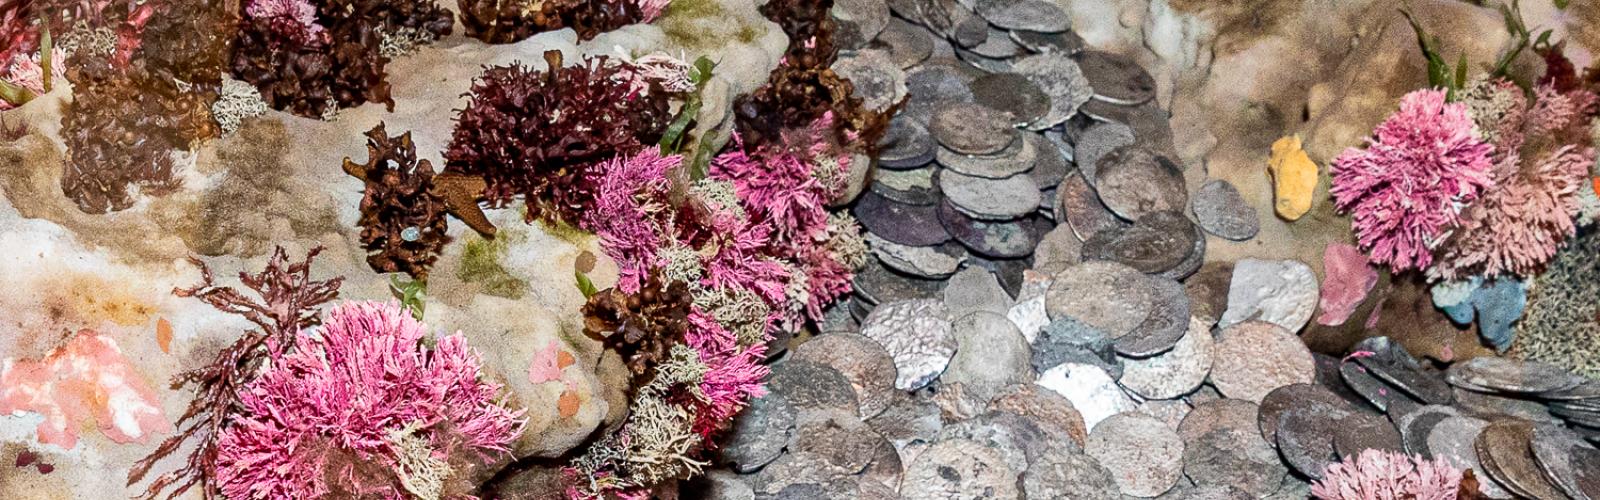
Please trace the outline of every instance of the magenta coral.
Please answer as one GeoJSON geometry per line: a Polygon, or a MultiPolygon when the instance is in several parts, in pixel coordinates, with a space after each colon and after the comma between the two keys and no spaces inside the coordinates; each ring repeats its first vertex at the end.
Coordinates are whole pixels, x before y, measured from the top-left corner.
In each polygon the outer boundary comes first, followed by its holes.
{"type": "Polygon", "coordinates": [[[706,398],[704,411],[698,412],[694,432],[707,437],[721,429],[723,423],[730,421],[751,399],[766,394],[761,382],[769,371],[762,363],[765,357],[765,345],[760,343],[744,348],[740,347],[735,336],[721,325],[710,315],[696,308],[689,315],[691,326],[685,342],[698,353],[701,361],[708,368],[698,388],[706,398]]]}
{"type": "Polygon", "coordinates": [[[320,43],[324,36],[325,30],[316,20],[317,8],[307,0],[253,0],[246,5],[245,13],[252,19],[268,22],[272,29],[282,35],[303,44],[312,45],[320,43]]]}
{"type": "Polygon", "coordinates": [[[1425,269],[1433,262],[1433,248],[1458,221],[1460,207],[1476,199],[1483,190],[1494,183],[1490,177],[1492,147],[1478,139],[1473,132],[1474,124],[1464,104],[1447,102],[1443,90],[1422,90],[1405,95],[1397,112],[1378,126],[1366,149],[1349,148],[1331,164],[1332,194],[1340,210],[1354,213],[1353,225],[1361,247],[1372,253],[1372,261],[1388,265],[1394,270],[1425,269]]]}
{"type": "Polygon", "coordinates": [[[1369,449],[1363,451],[1353,458],[1347,456],[1345,461],[1328,466],[1323,472],[1323,478],[1312,484],[1312,495],[1322,500],[1455,500],[1464,474],[1442,459],[1432,461],[1417,457],[1409,457],[1401,453],[1369,449]]]}
{"type": "Polygon", "coordinates": [[[219,441],[218,476],[222,491],[230,498],[315,498],[327,496],[403,498],[427,478],[466,479],[459,468],[507,451],[506,445],[521,432],[520,414],[495,404],[498,385],[480,380],[479,360],[459,333],[440,337],[431,349],[422,344],[428,328],[394,303],[352,302],[331,308],[319,333],[296,336],[294,351],[280,357],[240,396],[245,415],[224,431],[219,441]],[[411,470],[421,449],[421,461],[446,470],[411,470]]]}
{"type": "Polygon", "coordinates": [[[1600,100],[1595,93],[1580,89],[1567,92],[1558,91],[1553,82],[1536,86],[1534,104],[1528,113],[1530,119],[1531,133],[1550,136],[1559,135],[1566,130],[1576,130],[1581,137],[1586,132],[1589,121],[1589,115],[1593,113],[1596,105],[1600,100]]]}
{"type": "Polygon", "coordinates": [[[1540,270],[1575,231],[1574,219],[1579,208],[1579,190],[1585,188],[1589,165],[1594,163],[1595,150],[1568,145],[1519,172],[1520,156],[1514,152],[1506,157],[1501,168],[1513,172],[1501,180],[1496,188],[1487,192],[1479,202],[1465,210],[1458,235],[1451,238],[1441,253],[1438,265],[1429,274],[1448,280],[1457,280],[1472,276],[1495,277],[1504,274],[1528,276],[1540,270]]]}
{"type": "Polygon", "coordinates": [[[667,211],[667,196],[671,186],[666,174],[681,163],[681,155],[662,156],[658,148],[652,147],[630,157],[618,157],[599,163],[586,172],[586,181],[593,189],[592,208],[580,214],[580,226],[600,236],[602,249],[620,266],[618,288],[627,293],[637,292],[644,277],[656,263],[663,239],[659,232],[660,223],[655,220],[667,211]]]}
{"type": "Polygon", "coordinates": [[[641,22],[646,23],[652,22],[663,14],[667,6],[670,4],[671,0],[632,0],[637,3],[642,13],[642,17],[641,22]]]}

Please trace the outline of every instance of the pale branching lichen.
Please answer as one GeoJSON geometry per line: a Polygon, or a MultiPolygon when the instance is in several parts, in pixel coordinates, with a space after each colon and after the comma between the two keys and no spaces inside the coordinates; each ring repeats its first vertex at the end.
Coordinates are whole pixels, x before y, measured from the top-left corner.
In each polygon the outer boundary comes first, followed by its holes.
{"type": "Polygon", "coordinates": [[[55,41],[55,46],[67,54],[71,54],[81,49],[85,50],[87,55],[95,57],[104,57],[112,55],[116,48],[118,36],[114,28],[109,26],[91,27],[87,20],[79,20],[70,30],[55,41]]]}
{"type": "Polygon", "coordinates": [[[224,135],[230,135],[237,131],[244,119],[259,116],[265,113],[268,109],[258,90],[250,84],[229,78],[224,78],[220,94],[217,101],[212,105],[213,115],[224,135]]]}
{"type": "Polygon", "coordinates": [[[700,280],[704,275],[704,268],[701,262],[701,256],[694,249],[682,244],[675,243],[664,246],[659,250],[658,255],[660,262],[660,272],[663,279],[666,283],[681,282],[691,285],[691,288],[697,287],[700,280]]]}
{"type": "Polygon", "coordinates": [[[728,286],[718,289],[701,288],[697,290],[694,296],[694,305],[701,310],[709,313],[719,324],[723,325],[733,333],[741,346],[754,345],[762,340],[771,311],[769,306],[755,293],[742,287],[728,286]]]}
{"type": "Polygon", "coordinates": [[[380,54],[391,59],[410,54],[420,48],[436,41],[438,37],[432,32],[425,29],[408,27],[400,27],[392,31],[383,31],[380,43],[380,54]]]}
{"type": "Polygon", "coordinates": [[[826,246],[835,258],[848,269],[853,271],[858,270],[866,265],[869,254],[869,249],[864,236],[856,219],[847,212],[837,212],[830,215],[828,221],[828,231],[829,237],[826,246]]]}
{"type": "Polygon", "coordinates": [[[450,475],[450,466],[445,460],[435,457],[432,448],[427,440],[417,436],[416,433],[422,426],[420,422],[413,422],[400,429],[391,430],[389,436],[391,445],[395,449],[400,481],[407,491],[421,500],[438,500],[441,496],[446,478],[450,475]]]}
{"type": "Polygon", "coordinates": [[[711,178],[705,178],[695,182],[690,189],[690,193],[696,198],[712,208],[735,214],[740,218],[745,218],[745,212],[736,193],[733,182],[711,178]]]}

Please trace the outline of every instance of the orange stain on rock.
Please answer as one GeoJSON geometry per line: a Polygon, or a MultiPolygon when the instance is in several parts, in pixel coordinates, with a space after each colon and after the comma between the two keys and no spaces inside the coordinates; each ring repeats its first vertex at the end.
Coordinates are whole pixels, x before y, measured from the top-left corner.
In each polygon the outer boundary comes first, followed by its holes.
{"type": "Polygon", "coordinates": [[[563,418],[570,418],[577,414],[580,403],[580,399],[576,393],[570,389],[561,393],[558,399],[558,407],[559,415],[563,418]]]}
{"type": "Polygon", "coordinates": [[[172,426],[161,408],[155,393],[135,371],[114,340],[91,330],[82,330],[64,345],[42,358],[35,360],[8,358],[0,363],[0,413],[33,412],[45,417],[36,430],[40,442],[73,448],[78,440],[78,427],[89,421],[96,422],[102,433],[116,443],[147,442],[153,433],[167,431],[172,426]]]}
{"type": "Polygon", "coordinates": [[[61,277],[50,283],[50,288],[45,291],[44,308],[50,315],[51,319],[70,329],[98,327],[103,320],[125,326],[145,325],[156,311],[155,307],[142,300],[141,296],[98,276],[87,274],[72,274],[61,277]]]}
{"type": "Polygon", "coordinates": [[[163,317],[158,319],[156,329],[156,339],[162,352],[170,354],[170,348],[173,337],[173,331],[171,323],[163,317]]]}
{"type": "Polygon", "coordinates": [[[574,364],[575,364],[575,358],[569,353],[565,351],[560,351],[557,355],[557,369],[563,369],[574,364]]]}

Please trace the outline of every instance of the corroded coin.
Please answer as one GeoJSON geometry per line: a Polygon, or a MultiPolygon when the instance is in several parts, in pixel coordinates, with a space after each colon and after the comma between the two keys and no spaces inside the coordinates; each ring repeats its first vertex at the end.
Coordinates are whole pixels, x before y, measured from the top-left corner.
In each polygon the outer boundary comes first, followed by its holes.
{"type": "Polygon", "coordinates": [[[936,149],[935,160],[949,171],[965,175],[996,180],[1008,178],[1027,171],[1032,168],[1038,157],[1038,150],[1032,141],[1024,140],[1024,136],[1033,135],[1018,130],[1019,140],[1014,141],[1000,152],[990,155],[966,155],[941,147],[936,149]]]}
{"type": "MultiPolygon", "coordinates": [[[[913,169],[925,166],[934,159],[936,143],[923,124],[903,113],[891,120],[890,125],[879,144],[880,148],[879,165],[887,169],[913,169]]],[[[880,177],[886,172],[879,172],[880,177]]]]}
{"type": "Polygon", "coordinates": [[[1197,440],[1202,436],[1218,429],[1230,428],[1251,431],[1257,429],[1256,422],[1259,406],[1248,401],[1233,399],[1216,399],[1196,404],[1180,423],[1178,430],[1180,437],[1186,441],[1197,440]]]}
{"type": "Polygon", "coordinates": [[[1297,336],[1277,325],[1260,321],[1246,321],[1223,329],[1218,339],[1210,380],[1225,396],[1258,403],[1275,388],[1297,383],[1312,383],[1315,373],[1315,366],[1310,352],[1297,336]]]}
{"type": "Polygon", "coordinates": [[[1285,412],[1291,409],[1318,406],[1349,413],[1355,412],[1348,402],[1320,384],[1302,384],[1289,384],[1275,389],[1264,397],[1259,407],[1257,422],[1261,434],[1266,441],[1275,442],[1279,417],[1285,412]]]}
{"type": "Polygon", "coordinates": [[[862,472],[861,477],[866,482],[876,483],[888,488],[891,494],[878,497],[884,500],[895,500],[899,498],[897,494],[893,494],[893,489],[898,487],[902,478],[904,470],[904,464],[898,451],[891,441],[872,431],[872,435],[876,442],[869,465],[866,470],[862,472]]]}
{"type": "Polygon", "coordinates": [[[953,51],[960,61],[975,69],[984,73],[1004,73],[1013,71],[1012,63],[1013,59],[1009,58],[999,58],[987,57],[966,49],[959,47],[953,47],[953,51]]]}
{"type": "Polygon", "coordinates": [[[1021,30],[1011,30],[1010,36],[1020,45],[1033,52],[1040,53],[1061,53],[1072,55],[1081,52],[1086,44],[1082,37],[1071,31],[1056,33],[1046,33],[1021,30]]]}
{"type": "Polygon", "coordinates": [[[1248,429],[1220,428],[1207,433],[1195,440],[1186,442],[1184,454],[1184,473],[1198,485],[1226,485],[1235,487],[1249,494],[1251,498],[1261,498],[1277,490],[1287,472],[1273,445],[1263,440],[1259,434],[1248,429]]]}
{"type": "Polygon", "coordinates": [[[1034,260],[1034,270],[1049,276],[1081,261],[1082,241],[1078,240],[1069,224],[1059,224],[1044,235],[1035,249],[1034,260]]]}
{"type": "Polygon", "coordinates": [[[1185,280],[1200,270],[1204,263],[1207,245],[1205,232],[1186,218],[1181,216],[1174,218],[1167,218],[1164,222],[1172,224],[1164,227],[1171,227],[1173,231],[1180,231],[1184,228],[1189,229],[1193,243],[1184,259],[1172,268],[1155,274],[1161,277],[1177,280],[1185,280]]]}
{"type": "Polygon", "coordinates": [[[1126,229],[1100,231],[1083,243],[1083,258],[1113,261],[1127,265],[1143,273],[1152,274],[1162,273],[1173,269],[1186,260],[1195,248],[1196,233],[1191,222],[1177,212],[1151,212],[1126,229]]]}
{"type": "Polygon", "coordinates": [[[1105,207],[1094,190],[1086,181],[1081,170],[1065,176],[1057,191],[1058,202],[1057,219],[1066,221],[1080,241],[1085,241],[1103,231],[1118,229],[1129,225],[1119,219],[1105,207]]]}
{"type": "Polygon", "coordinates": [[[1135,144],[1136,138],[1133,129],[1123,124],[1109,123],[1094,123],[1085,128],[1074,140],[1074,159],[1086,181],[1093,185],[1098,174],[1098,165],[1101,158],[1119,148],[1135,144]]]}
{"type": "Polygon", "coordinates": [[[1053,441],[1051,436],[1031,420],[1006,412],[985,412],[975,417],[946,426],[935,439],[939,440],[960,439],[970,440],[993,447],[1004,455],[1006,463],[1014,473],[1021,474],[1031,463],[1063,446],[1077,446],[1067,441],[1053,441]]]}
{"type": "Polygon", "coordinates": [[[853,411],[847,412],[830,412],[811,418],[803,418],[798,421],[793,440],[788,449],[792,453],[812,453],[822,458],[825,462],[850,474],[857,474],[869,467],[882,438],[870,429],[853,411]]]}
{"type": "Polygon", "coordinates": [[[841,332],[818,336],[794,349],[791,359],[822,364],[838,370],[849,382],[858,397],[860,418],[869,418],[878,414],[888,407],[893,395],[896,369],[893,359],[881,344],[858,334],[841,332]]]}
{"type": "Polygon", "coordinates": [[[863,105],[868,110],[883,111],[902,100],[907,94],[906,76],[893,62],[886,52],[874,49],[857,51],[853,56],[846,58],[842,57],[830,68],[841,77],[849,80],[852,84],[853,95],[862,99],[863,105]]]}
{"type": "Polygon", "coordinates": [[[803,361],[787,361],[773,365],[766,382],[768,389],[779,394],[801,415],[810,412],[838,411],[854,414],[858,411],[859,403],[849,380],[837,370],[825,365],[803,361]]]}
{"type": "Polygon", "coordinates": [[[866,230],[887,240],[904,245],[917,246],[935,245],[949,240],[951,236],[939,219],[937,207],[912,205],[894,202],[874,192],[863,193],[857,202],[854,212],[858,220],[866,230]]]}
{"type": "Polygon", "coordinates": [[[1160,420],[1142,414],[1129,412],[1110,416],[1091,430],[1085,448],[1086,453],[1097,460],[1110,471],[1119,488],[1124,494],[1141,497],[1152,497],[1162,494],[1175,485],[1182,476],[1184,461],[1185,445],[1178,435],[1160,420]]]}
{"type": "Polygon", "coordinates": [[[891,17],[885,28],[878,36],[871,46],[888,52],[894,63],[902,69],[909,69],[926,60],[932,53],[934,41],[930,33],[924,29],[901,19],[891,17]]]}
{"type": "Polygon", "coordinates": [[[950,204],[968,216],[985,220],[1011,220],[1036,212],[1041,194],[1029,176],[1017,175],[1000,179],[992,179],[967,175],[947,169],[937,175],[940,190],[950,204]]]}
{"type": "Polygon", "coordinates": [[[1429,434],[1428,445],[1435,456],[1446,459],[1454,466],[1461,469],[1472,469],[1476,476],[1484,479],[1479,481],[1480,491],[1491,498],[1509,498],[1510,495],[1492,481],[1488,480],[1475,449],[1474,444],[1482,430],[1489,424],[1484,420],[1468,417],[1449,417],[1438,423],[1429,434]]]}
{"type": "Polygon", "coordinates": [[[1082,452],[1065,451],[1047,454],[1022,474],[1021,481],[1024,497],[1032,499],[1063,498],[1118,498],[1121,494],[1112,473],[1093,458],[1082,452]]]}
{"type": "Polygon", "coordinates": [[[945,370],[956,348],[953,328],[941,301],[930,299],[913,300],[880,304],[863,322],[860,334],[881,344],[894,360],[897,371],[895,387],[904,390],[914,390],[927,385],[945,370]]]}
{"type": "Polygon", "coordinates": [[[998,153],[1018,138],[1012,125],[1014,119],[1009,114],[970,102],[948,103],[934,112],[929,128],[938,142],[958,153],[980,155],[998,153]]]}
{"type": "Polygon", "coordinates": [[[1023,30],[1053,33],[1063,32],[1071,29],[1071,20],[1067,13],[1057,4],[1043,0],[993,0],[978,3],[975,12],[996,26],[1009,30],[1023,30]]]}
{"type": "Polygon", "coordinates": [[[1346,386],[1380,411],[1391,412],[1395,407],[1405,406],[1409,399],[1403,392],[1376,377],[1364,367],[1352,361],[1346,361],[1339,365],[1340,376],[1346,386]]]}
{"type": "Polygon", "coordinates": [[[1556,423],[1560,421],[1552,415],[1549,407],[1537,401],[1477,392],[1454,387],[1455,405],[1467,415],[1488,419],[1498,416],[1512,416],[1538,422],[1556,423]]]}
{"type": "Polygon", "coordinates": [[[1517,360],[1499,357],[1478,357],[1452,365],[1447,372],[1447,378],[1450,382],[1470,389],[1477,387],[1485,388],[1495,391],[1515,393],[1535,393],[1559,391],[1579,385],[1583,379],[1561,368],[1543,362],[1517,360]]]}
{"type": "Polygon", "coordinates": [[[1122,386],[1143,397],[1155,399],[1170,399],[1179,397],[1192,391],[1204,382],[1210,370],[1213,358],[1212,347],[1213,341],[1208,326],[1201,320],[1189,318],[1187,330],[1169,351],[1149,358],[1124,360],[1124,372],[1119,382],[1122,386]]]}
{"type": "Polygon", "coordinates": [[[925,125],[930,123],[935,111],[953,102],[972,102],[973,95],[968,84],[971,80],[964,75],[962,71],[948,64],[927,64],[907,71],[907,84],[909,97],[902,113],[914,120],[925,125]]]}
{"type": "Polygon", "coordinates": [[[828,463],[824,457],[810,453],[787,453],[749,477],[751,486],[759,498],[772,498],[784,490],[797,485],[809,485],[813,488],[834,482],[846,477],[849,473],[828,463]]]}
{"type": "Polygon", "coordinates": [[[1182,174],[1148,148],[1137,146],[1125,146],[1114,150],[1101,157],[1096,166],[1094,185],[1103,203],[1114,213],[1126,220],[1138,220],[1147,214],[1163,211],[1181,211],[1187,206],[1188,198],[1182,174]]]}
{"type": "Polygon", "coordinates": [[[1547,425],[1536,425],[1530,445],[1535,460],[1546,479],[1568,496],[1577,500],[1591,500],[1600,499],[1600,492],[1594,488],[1594,469],[1600,468],[1600,453],[1596,453],[1595,448],[1583,441],[1580,436],[1565,428],[1547,425]]]}
{"type": "Polygon", "coordinates": [[[1030,255],[1037,244],[1038,237],[1047,231],[1048,222],[1027,218],[1012,221],[994,222],[978,220],[960,212],[948,199],[938,205],[937,214],[944,226],[955,239],[976,254],[999,259],[1015,259],[1030,255]]]}
{"type": "Polygon", "coordinates": [[[1427,439],[1435,426],[1444,419],[1460,415],[1459,411],[1447,406],[1429,405],[1404,416],[1396,421],[1396,425],[1402,436],[1403,445],[1407,453],[1412,455],[1433,456],[1432,451],[1428,448],[1427,439]]]}
{"type": "Polygon", "coordinates": [[[1449,404],[1453,399],[1451,388],[1444,380],[1440,372],[1425,369],[1420,362],[1399,344],[1384,336],[1365,339],[1352,348],[1352,352],[1368,352],[1373,354],[1355,358],[1355,362],[1366,368],[1376,377],[1394,386],[1414,398],[1428,404],[1449,404]]]}
{"type": "Polygon", "coordinates": [[[1349,458],[1359,454],[1362,450],[1373,449],[1400,453],[1405,452],[1401,436],[1393,423],[1381,416],[1363,412],[1352,412],[1341,419],[1336,431],[1334,442],[1336,453],[1343,458],[1349,458]]]}
{"type": "Polygon", "coordinates": [[[1089,100],[1093,92],[1090,83],[1075,61],[1065,53],[1056,52],[1031,55],[1017,59],[1012,65],[1012,69],[1037,85],[1050,100],[1049,110],[1044,116],[1032,121],[1027,127],[1033,130],[1043,130],[1061,124],[1078,112],[1079,107],[1089,100]]]}
{"type": "Polygon", "coordinates": [[[949,39],[962,48],[972,48],[986,42],[991,26],[986,20],[978,16],[970,16],[964,18],[961,22],[955,25],[949,39]]]}
{"type": "Polygon", "coordinates": [[[1326,407],[1309,407],[1292,409],[1280,415],[1276,433],[1277,443],[1280,453],[1286,463],[1302,475],[1314,479],[1321,479],[1323,471],[1337,460],[1334,444],[1338,420],[1343,416],[1326,407]]]}
{"type": "Polygon", "coordinates": [[[885,266],[895,271],[921,278],[940,280],[945,279],[955,274],[968,259],[967,251],[960,244],[950,243],[925,247],[912,247],[889,242],[868,232],[866,238],[873,253],[885,266]]]}
{"type": "Polygon", "coordinates": [[[1188,299],[1181,284],[1174,280],[1149,275],[1147,280],[1151,294],[1151,312],[1141,324],[1128,334],[1117,339],[1114,345],[1115,350],[1121,355],[1134,358],[1148,358],[1171,350],[1186,334],[1194,329],[1190,322],[1191,317],[1188,299]]]}
{"type": "MultiPolygon", "coordinates": [[[[1056,144],[1040,134],[1030,134],[1023,137],[1031,143],[1037,151],[1037,158],[1028,174],[1040,188],[1052,188],[1060,184],[1071,169],[1063,151],[1056,144]]],[[[1052,202],[1043,206],[1051,209],[1057,204],[1052,202]]]]}
{"type": "Polygon", "coordinates": [[[1195,317],[1203,319],[1214,325],[1226,309],[1228,289],[1232,279],[1233,266],[1232,262],[1218,261],[1206,263],[1195,274],[1184,281],[1186,293],[1190,297],[1191,312],[1195,317]]]}
{"type": "Polygon", "coordinates": [[[782,395],[770,391],[765,395],[751,399],[747,407],[736,416],[728,436],[719,449],[720,462],[730,465],[735,471],[747,473],[761,468],[779,457],[793,434],[795,423],[795,410],[782,395]]]}
{"type": "Polygon", "coordinates": [[[1069,316],[1104,331],[1113,339],[1122,337],[1144,322],[1153,307],[1147,279],[1135,269],[1118,263],[1103,261],[1088,261],[1059,272],[1046,295],[1046,308],[1051,318],[1069,316]]]}
{"type": "Polygon", "coordinates": [[[1050,111],[1051,99],[1036,84],[1025,76],[1014,73],[994,73],[979,78],[971,84],[975,102],[994,109],[1010,113],[1020,123],[1030,123],[1045,116],[1050,111]]]}
{"type": "Polygon", "coordinates": [[[1107,52],[1087,50],[1077,55],[1077,62],[1082,68],[1082,72],[1093,88],[1094,98],[1115,104],[1128,105],[1136,105],[1149,101],[1155,97],[1157,88],[1154,78],[1134,61],[1127,57],[1107,52]]]}
{"type": "MultiPolygon", "coordinates": [[[[899,393],[894,397],[889,406],[884,412],[867,420],[868,424],[878,433],[890,441],[897,450],[904,449],[907,445],[917,442],[931,441],[943,426],[940,410],[935,404],[928,400],[903,393],[899,393]]],[[[909,459],[909,455],[902,458],[909,459]]]]}
{"type": "Polygon", "coordinates": [[[1482,430],[1474,444],[1474,449],[1485,468],[1500,485],[1522,497],[1541,499],[1548,498],[1556,499],[1565,496],[1543,474],[1534,458],[1531,446],[1535,431],[1534,423],[1514,418],[1502,418],[1493,421],[1482,430]]]}
{"type": "Polygon", "coordinates": [[[1090,364],[1102,368],[1116,379],[1123,376],[1121,359],[1116,356],[1112,347],[1113,340],[1102,330],[1067,316],[1059,316],[1042,326],[1032,344],[1031,363],[1035,370],[1041,372],[1066,362],[1090,364]]]}
{"type": "Polygon", "coordinates": [[[1035,384],[1030,383],[1011,386],[1003,390],[990,401],[987,410],[1009,412],[1032,420],[1046,432],[1055,435],[1057,439],[1067,440],[1081,447],[1086,439],[1087,431],[1083,418],[1069,400],[1057,393],[1042,388],[1035,384]]]}
{"type": "Polygon", "coordinates": [[[1195,194],[1192,201],[1193,211],[1200,226],[1207,232],[1226,239],[1237,241],[1244,241],[1253,238],[1259,231],[1260,227],[1255,208],[1248,204],[1233,185],[1225,180],[1215,179],[1204,184],[1195,194]]]}
{"type": "Polygon", "coordinates": [[[870,261],[862,269],[858,271],[852,281],[855,295],[867,306],[874,306],[881,303],[896,302],[913,299],[939,296],[942,285],[941,281],[922,279],[893,272],[879,261],[870,261]]]}
{"type": "Polygon", "coordinates": [[[874,192],[894,202],[908,205],[927,206],[937,203],[941,196],[934,181],[937,168],[931,166],[906,170],[879,169],[870,188],[874,192]]]}
{"type": "Polygon", "coordinates": [[[987,31],[982,42],[974,46],[968,47],[963,47],[972,53],[988,59],[1008,59],[1026,53],[1026,49],[1012,40],[1007,31],[986,25],[987,31]]]}
{"type": "Polygon", "coordinates": [[[888,24],[891,17],[887,3],[875,0],[836,0],[830,12],[836,23],[833,40],[845,49],[857,49],[865,46],[882,32],[888,24]]]}
{"type": "Polygon", "coordinates": [[[986,405],[1001,389],[1011,385],[1033,381],[1034,375],[1029,364],[1029,347],[1025,339],[1013,323],[1002,314],[979,309],[960,317],[953,322],[958,348],[940,381],[963,384],[965,390],[986,405]]]}
{"type": "Polygon", "coordinates": [[[1137,405],[1125,394],[1111,377],[1102,369],[1093,365],[1078,363],[1063,363],[1041,373],[1035,384],[1067,398],[1083,418],[1086,427],[1092,432],[1105,419],[1116,414],[1134,411],[1137,405]]]}
{"type": "Polygon", "coordinates": [[[1007,467],[1002,453],[995,449],[970,440],[952,439],[934,443],[910,461],[900,487],[900,494],[907,498],[938,500],[998,499],[1018,498],[1018,475],[1007,467]]]}

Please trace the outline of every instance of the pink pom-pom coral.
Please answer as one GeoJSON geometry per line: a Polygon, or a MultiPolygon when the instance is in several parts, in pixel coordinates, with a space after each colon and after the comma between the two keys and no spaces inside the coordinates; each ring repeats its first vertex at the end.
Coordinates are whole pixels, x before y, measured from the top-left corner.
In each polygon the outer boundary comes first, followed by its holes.
{"type": "Polygon", "coordinates": [[[223,432],[218,444],[218,479],[223,493],[230,498],[308,498],[331,497],[404,498],[413,495],[426,498],[464,497],[470,486],[470,468],[508,450],[505,446],[521,432],[520,415],[495,403],[498,385],[480,380],[479,360],[459,333],[438,338],[432,349],[422,344],[427,328],[395,304],[356,301],[329,309],[320,332],[299,334],[293,351],[280,357],[240,395],[245,414],[223,432]]]}
{"type": "Polygon", "coordinates": [[[1318,500],[1455,500],[1464,474],[1442,459],[1432,461],[1395,452],[1367,449],[1352,458],[1328,466],[1323,472],[1323,478],[1312,484],[1312,495],[1318,500]]]}
{"type": "MultiPolygon", "coordinates": [[[[1562,244],[1577,231],[1574,220],[1579,208],[1579,190],[1584,188],[1588,166],[1594,162],[1594,149],[1565,146],[1549,157],[1534,163],[1524,171],[1507,176],[1464,213],[1460,230],[1442,250],[1438,264],[1430,271],[1430,275],[1449,280],[1458,280],[1473,276],[1495,277],[1504,274],[1528,276],[1540,271],[1553,257],[1562,244]]],[[[1514,152],[1503,161],[1514,166],[1522,161],[1514,152]]]]}
{"type": "Polygon", "coordinates": [[[319,42],[325,30],[316,20],[317,8],[307,0],[252,0],[246,4],[245,13],[252,19],[268,22],[272,29],[282,35],[304,44],[311,44],[319,42]]]}
{"type": "Polygon", "coordinates": [[[1373,262],[1389,265],[1395,271],[1426,268],[1432,263],[1434,246],[1458,223],[1460,207],[1475,200],[1484,189],[1491,186],[1491,147],[1474,136],[1474,123],[1463,103],[1448,103],[1442,90],[1421,90],[1405,95],[1397,112],[1378,126],[1366,149],[1349,148],[1331,164],[1332,194],[1339,210],[1353,213],[1353,225],[1361,247],[1371,253],[1373,262]]]}
{"type": "Polygon", "coordinates": [[[593,186],[593,207],[580,215],[580,226],[599,235],[603,251],[619,264],[619,289],[627,293],[637,292],[644,277],[656,263],[664,240],[658,230],[666,221],[658,220],[668,211],[667,196],[671,186],[665,174],[680,165],[681,157],[677,155],[661,156],[659,148],[652,147],[630,157],[617,157],[598,164],[585,173],[586,182],[593,186]]]}

